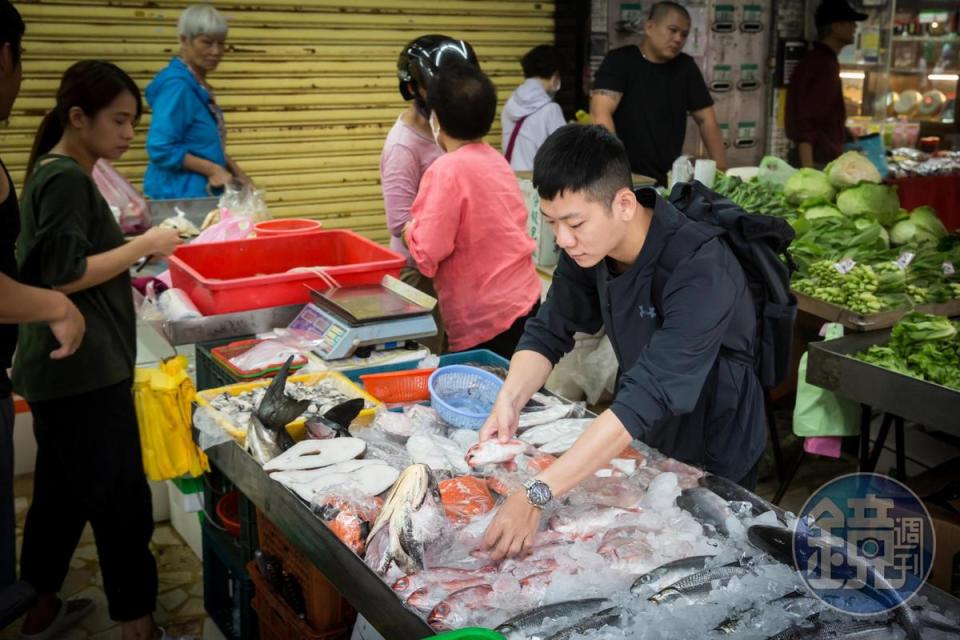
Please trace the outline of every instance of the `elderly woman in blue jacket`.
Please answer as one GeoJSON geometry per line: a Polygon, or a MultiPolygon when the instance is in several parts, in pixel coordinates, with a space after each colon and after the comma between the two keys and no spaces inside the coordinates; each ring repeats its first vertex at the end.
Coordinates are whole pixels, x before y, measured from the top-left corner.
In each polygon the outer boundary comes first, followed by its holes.
{"type": "Polygon", "coordinates": [[[223,15],[210,5],[195,5],[186,9],[179,18],[180,55],[158,74],[146,89],[146,96],[151,106],[152,114],[146,145],[149,159],[144,182],[144,192],[153,199],[203,197],[232,183],[249,184],[249,178],[226,153],[226,130],[222,111],[216,102],[213,89],[207,82],[207,75],[216,70],[224,53],[227,25],[223,15]]]}

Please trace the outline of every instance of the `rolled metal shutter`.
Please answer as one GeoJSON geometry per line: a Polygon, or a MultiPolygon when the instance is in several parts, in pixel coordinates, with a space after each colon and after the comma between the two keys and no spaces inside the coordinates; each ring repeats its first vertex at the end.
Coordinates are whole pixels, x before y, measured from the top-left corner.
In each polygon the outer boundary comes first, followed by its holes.
{"type": "MultiPolygon", "coordinates": [[[[226,54],[220,68],[209,78],[227,118],[229,152],[266,192],[272,215],[321,218],[327,228],[351,228],[381,243],[387,240],[379,176],[379,156],[386,134],[405,105],[397,90],[396,59],[403,44],[422,34],[441,33],[467,40],[474,46],[482,66],[497,85],[501,105],[522,80],[519,58],[534,45],[554,42],[554,3],[507,0],[362,0],[355,2],[309,0],[296,4],[283,0],[237,0],[214,3],[231,21],[226,54]]],[[[176,19],[189,2],[104,2],[92,0],[39,0],[16,4],[27,25],[24,47],[24,82],[8,127],[0,130],[0,147],[16,183],[22,188],[25,165],[39,120],[52,106],[61,73],[76,60],[98,58],[113,61],[133,76],[142,90],[178,50],[176,19]]],[[[144,145],[150,118],[149,110],[142,119],[133,148],[116,165],[139,188],[147,161],[144,145]]],[[[488,141],[500,148],[499,114],[488,141]]]]}

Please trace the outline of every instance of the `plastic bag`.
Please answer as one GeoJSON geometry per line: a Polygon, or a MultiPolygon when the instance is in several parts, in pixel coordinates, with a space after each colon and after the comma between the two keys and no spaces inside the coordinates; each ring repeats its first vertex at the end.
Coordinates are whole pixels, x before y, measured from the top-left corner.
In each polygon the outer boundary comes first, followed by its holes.
{"type": "MultiPolygon", "coordinates": [[[[806,382],[807,352],[802,357],[799,364],[796,400],[793,417],[793,433],[800,437],[835,436],[844,436],[857,435],[859,431],[859,407],[855,402],[842,398],[831,392],[806,382]]],[[[843,326],[832,322],[825,327],[827,340],[843,337],[843,326]]]]}
{"type": "Polygon", "coordinates": [[[242,217],[257,222],[272,219],[265,201],[264,192],[248,186],[238,189],[228,186],[219,200],[219,205],[222,217],[226,211],[236,217],[242,217]]]}
{"type": "Polygon", "coordinates": [[[351,489],[319,490],[312,499],[311,508],[339,539],[358,555],[363,556],[366,546],[366,539],[383,505],[383,500],[378,497],[369,497],[351,489]]]}
{"type": "Polygon", "coordinates": [[[281,365],[291,356],[295,357],[294,364],[299,364],[303,361],[302,350],[298,347],[289,345],[277,340],[264,340],[239,355],[230,358],[229,362],[235,367],[243,371],[256,371],[281,365]]]}
{"type": "Polygon", "coordinates": [[[765,156],[760,163],[757,177],[757,181],[763,186],[775,191],[782,191],[785,183],[797,170],[782,159],[774,156],[765,156]]]}
{"type": "Polygon", "coordinates": [[[143,197],[108,161],[101,159],[95,163],[91,175],[95,183],[117,219],[122,231],[126,234],[136,234],[141,233],[150,228],[151,224],[148,205],[143,197]]]}
{"type": "Polygon", "coordinates": [[[464,524],[477,516],[491,511],[495,505],[495,501],[484,479],[476,476],[459,476],[449,479],[440,481],[438,485],[443,505],[448,519],[459,524],[464,524]]]}
{"type": "Polygon", "coordinates": [[[165,290],[156,297],[156,306],[159,311],[167,321],[177,321],[189,319],[202,318],[203,316],[189,297],[182,289],[171,288],[165,290]]]}
{"type": "Polygon", "coordinates": [[[196,477],[210,470],[207,458],[193,441],[191,429],[192,403],[196,392],[192,381],[187,372],[188,365],[185,357],[179,356],[166,361],[155,368],[137,368],[135,372],[134,397],[141,442],[143,463],[146,475],[153,481],[167,480],[187,475],[196,477]]]}

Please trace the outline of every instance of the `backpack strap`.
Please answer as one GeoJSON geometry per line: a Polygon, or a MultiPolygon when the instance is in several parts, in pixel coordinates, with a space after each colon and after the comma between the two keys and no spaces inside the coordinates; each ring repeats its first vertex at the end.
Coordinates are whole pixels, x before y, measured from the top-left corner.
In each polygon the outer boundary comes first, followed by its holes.
{"type": "Polygon", "coordinates": [[[685,259],[694,253],[704,244],[711,239],[724,233],[723,229],[707,223],[695,222],[691,221],[684,224],[673,233],[661,253],[656,264],[652,284],[652,300],[659,317],[663,318],[663,292],[670,277],[678,265],[685,259]]]}
{"type": "Polygon", "coordinates": [[[523,116],[516,121],[514,128],[511,133],[507,148],[505,151],[504,156],[508,163],[512,161],[512,156],[516,140],[521,127],[528,116],[523,116]]]}

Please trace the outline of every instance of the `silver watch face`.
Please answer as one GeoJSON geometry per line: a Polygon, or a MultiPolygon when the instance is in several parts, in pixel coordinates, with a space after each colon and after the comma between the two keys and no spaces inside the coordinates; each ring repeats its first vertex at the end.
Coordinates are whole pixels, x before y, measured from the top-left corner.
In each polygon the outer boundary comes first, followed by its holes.
{"type": "Polygon", "coordinates": [[[552,499],[552,493],[548,485],[541,481],[534,481],[527,489],[527,496],[529,501],[534,505],[543,507],[552,499]]]}

